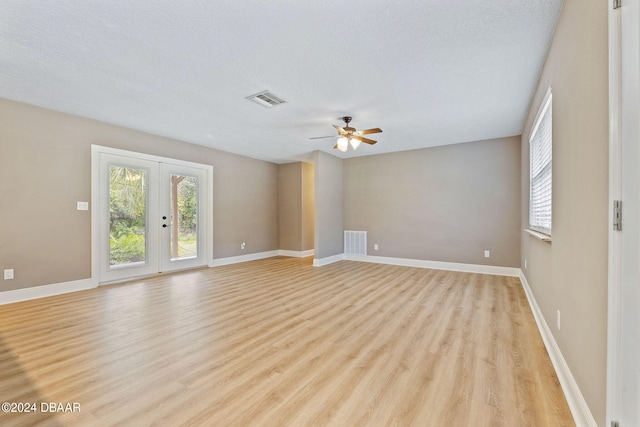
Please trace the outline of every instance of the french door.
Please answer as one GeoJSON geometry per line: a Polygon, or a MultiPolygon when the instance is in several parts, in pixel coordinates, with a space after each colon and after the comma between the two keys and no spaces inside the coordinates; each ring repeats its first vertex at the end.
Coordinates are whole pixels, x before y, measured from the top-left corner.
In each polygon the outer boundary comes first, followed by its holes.
{"type": "Polygon", "coordinates": [[[201,165],[116,150],[102,150],[94,150],[94,180],[94,192],[98,192],[94,200],[94,237],[97,241],[95,247],[94,271],[98,274],[98,283],[104,283],[164,272],[207,265],[208,255],[208,187],[210,167],[201,165]]]}

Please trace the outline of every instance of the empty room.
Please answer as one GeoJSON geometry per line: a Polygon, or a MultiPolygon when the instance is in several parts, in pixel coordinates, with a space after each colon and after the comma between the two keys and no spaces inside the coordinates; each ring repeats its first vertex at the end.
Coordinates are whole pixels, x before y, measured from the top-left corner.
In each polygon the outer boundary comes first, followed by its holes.
{"type": "Polygon", "coordinates": [[[640,320],[639,316],[640,153],[637,147],[640,110],[640,0],[456,1],[263,2],[141,1],[48,2],[8,0],[0,3],[0,401],[1,426],[610,426],[640,426],[640,320]]]}

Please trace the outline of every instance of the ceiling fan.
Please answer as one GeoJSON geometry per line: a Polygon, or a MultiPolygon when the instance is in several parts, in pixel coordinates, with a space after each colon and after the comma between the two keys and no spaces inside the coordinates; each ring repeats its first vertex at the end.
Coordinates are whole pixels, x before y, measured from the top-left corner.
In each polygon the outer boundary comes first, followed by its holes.
{"type": "Polygon", "coordinates": [[[380,128],[375,128],[359,131],[349,125],[352,119],[352,116],[345,116],[341,118],[345,123],[344,127],[333,125],[338,132],[338,136],[314,137],[309,139],[338,138],[336,145],[332,148],[345,152],[346,152],[350,143],[354,150],[363,142],[372,145],[376,143],[377,141],[363,137],[363,135],[383,132],[380,128]]]}

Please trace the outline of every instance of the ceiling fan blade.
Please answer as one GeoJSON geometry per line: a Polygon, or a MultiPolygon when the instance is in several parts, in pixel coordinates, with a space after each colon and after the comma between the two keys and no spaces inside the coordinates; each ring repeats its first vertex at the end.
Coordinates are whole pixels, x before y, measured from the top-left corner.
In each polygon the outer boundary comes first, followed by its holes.
{"type": "Polygon", "coordinates": [[[379,128],[373,128],[371,129],[370,129],[354,132],[358,135],[363,135],[376,133],[380,133],[383,131],[379,128]]]}
{"type": "Polygon", "coordinates": [[[365,143],[372,145],[376,143],[377,141],[366,138],[359,136],[353,136],[350,138],[358,140],[365,143]]]}
{"type": "Polygon", "coordinates": [[[340,135],[343,135],[347,133],[345,129],[342,127],[335,125],[332,126],[338,131],[340,135]]]}
{"type": "Polygon", "coordinates": [[[336,135],[332,135],[332,136],[314,137],[308,138],[311,139],[321,139],[330,138],[334,138],[338,137],[336,135]]]}
{"type": "Polygon", "coordinates": [[[338,149],[338,145],[336,145],[338,144],[334,145],[333,149],[334,147],[334,149],[338,149]]]}

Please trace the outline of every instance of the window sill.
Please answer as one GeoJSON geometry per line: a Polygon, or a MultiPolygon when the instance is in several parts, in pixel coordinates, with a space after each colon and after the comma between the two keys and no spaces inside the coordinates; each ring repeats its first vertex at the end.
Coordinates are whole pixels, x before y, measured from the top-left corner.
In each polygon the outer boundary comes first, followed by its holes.
{"type": "Polygon", "coordinates": [[[529,229],[524,229],[525,233],[526,232],[530,235],[542,241],[551,243],[552,239],[550,235],[547,235],[537,231],[529,229]]]}

